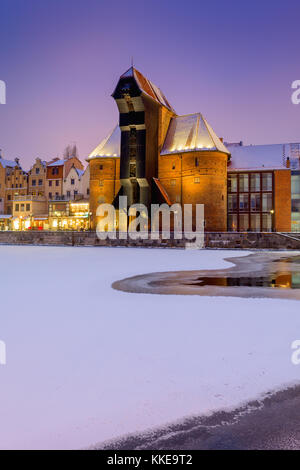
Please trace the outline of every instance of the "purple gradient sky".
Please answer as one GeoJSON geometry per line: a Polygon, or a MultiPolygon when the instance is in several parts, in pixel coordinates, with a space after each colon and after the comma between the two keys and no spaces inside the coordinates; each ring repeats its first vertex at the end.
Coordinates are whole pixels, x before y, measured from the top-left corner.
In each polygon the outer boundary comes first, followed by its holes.
{"type": "Polygon", "coordinates": [[[291,103],[291,82],[300,78],[299,54],[300,16],[299,0],[224,1],[178,0],[125,1],[111,0],[0,0],[0,79],[7,82],[7,105],[0,105],[0,145],[6,158],[21,157],[26,170],[36,156],[47,159],[60,155],[67,144],[76,141],[81,158],[85,157],[117,122],[118,116],[117,107],[110,96],[120,74],[129,68],[132,55],[136,67],[162,89],[179,115],[201,111],[218,134],[230,142],[242,140],[246,143],[274,143],[300,141],[300,107],[291,103]]]}

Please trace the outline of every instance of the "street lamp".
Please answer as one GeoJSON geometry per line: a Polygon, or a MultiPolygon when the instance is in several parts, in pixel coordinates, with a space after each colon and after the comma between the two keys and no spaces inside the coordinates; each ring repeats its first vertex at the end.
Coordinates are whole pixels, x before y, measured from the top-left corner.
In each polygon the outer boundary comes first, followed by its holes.
{"type": "Polygon", "coordinates": [[[274,228],[274,209],[271,209],[270,212],[272,219],[272,231],[274,232],[275,231],[274,228]]]}

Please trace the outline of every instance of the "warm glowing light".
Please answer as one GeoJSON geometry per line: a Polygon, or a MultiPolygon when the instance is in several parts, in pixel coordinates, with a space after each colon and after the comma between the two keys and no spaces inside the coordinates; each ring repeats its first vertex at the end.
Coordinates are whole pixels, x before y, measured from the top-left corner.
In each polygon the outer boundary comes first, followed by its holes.
{"type": "Polygon", "coordinates": [[[53,228],[56,228],[58,224],[58,223],[57,219],[54,219],[52,224],[53,228]]]}
{"type": "Polygon", "coordinates": [[[25,224],[25,229],[28,229],[30,226],[30,221],[28,220],[26,220],[24,226],[25,224]]]}
{"type": "Polygon", "coordinates": [[[19,228],[20,224],[18,219],[16,219],[13,224],[15,230],[19,230],[19,228]]]}

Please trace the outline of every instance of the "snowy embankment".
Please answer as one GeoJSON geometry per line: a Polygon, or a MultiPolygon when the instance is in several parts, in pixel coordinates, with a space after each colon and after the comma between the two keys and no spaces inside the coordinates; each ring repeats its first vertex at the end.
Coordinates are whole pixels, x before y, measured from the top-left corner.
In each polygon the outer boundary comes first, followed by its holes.
{"type": "Polygon", "coordinates": [[[190,414],[203,414],[219,408],[231,407],[271,389],[300,380],[300,368],[291,364],[291,341],[300,338],[300,302],[286,300],[131,294],[113,290],[110,284],[119,279],[149,272],[174,270],[215,269],[230,266],[223,258],[248,254],[236,251],[193,251],[158,249],[95,248],[1,247],[0,251],[2,279],[1,285],[0,340],[5,341],[7,349],[7,366],[0,366],[0,448],[80,448],[130,432],[134,432],[176,420],[190,414]]]}

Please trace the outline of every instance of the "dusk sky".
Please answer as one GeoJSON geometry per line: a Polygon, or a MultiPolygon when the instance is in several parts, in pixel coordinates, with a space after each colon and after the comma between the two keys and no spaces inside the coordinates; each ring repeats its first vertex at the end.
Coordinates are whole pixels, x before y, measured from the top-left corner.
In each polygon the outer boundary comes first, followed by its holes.
{"type": "Polygon", "coordinates": [[[300,142],[300,106],[291,103],[291,83],[300,78],[299,50],[300,24],[300,0],[221,1],[183,0],[130,0],[0,0],[0,80],[5,80],[7,87],[7,105],[0,105],[0,147],[5,158],[21,157],[24,168],[28,169],[37,156],[47,160],[61,155],[67,144],[76,142],[83,160],[118,121],[118,109],[111,96],[119,76],[129,68],[133,55],[135,67],[161,88],[178,114],[202,112],[217,133],[227,141],[242,141],[246,144],[300,142]]]}

